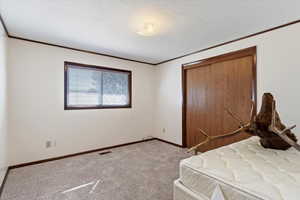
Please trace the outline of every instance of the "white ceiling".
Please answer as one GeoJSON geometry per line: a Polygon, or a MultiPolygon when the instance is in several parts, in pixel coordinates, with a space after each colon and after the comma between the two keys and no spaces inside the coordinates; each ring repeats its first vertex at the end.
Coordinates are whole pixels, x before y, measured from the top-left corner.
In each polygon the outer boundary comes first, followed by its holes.
{"type": "Polygon", "coordinates": [[[0,11],[10,35],[35,40],[112,55],[152,63],[156,63],[189,53],[204,48],[251,34],[296,20],[300,20],[300,0],[172,0],[0,0],[0,11]],[[154,23],[158,31],[157,35],[150,37],[141,36],[136,33],[139,26],[146,22],[154,23]]]}

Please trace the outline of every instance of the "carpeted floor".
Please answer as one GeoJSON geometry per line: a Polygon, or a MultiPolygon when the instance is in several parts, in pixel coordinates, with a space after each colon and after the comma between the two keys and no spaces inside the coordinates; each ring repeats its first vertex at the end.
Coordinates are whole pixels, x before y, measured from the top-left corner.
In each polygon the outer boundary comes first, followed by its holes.
{"type": "Polygon", "coordinates": [[[159,141],[154,140],[123,147],[112,149],[110,154],[100,155],[97,153],[93,153],[40,164],[11,170],[5,185],[1,200],[172,200],[173,186],[173,181],[179,177],[179,161],[190,156],[185,150],[159,141]]]}

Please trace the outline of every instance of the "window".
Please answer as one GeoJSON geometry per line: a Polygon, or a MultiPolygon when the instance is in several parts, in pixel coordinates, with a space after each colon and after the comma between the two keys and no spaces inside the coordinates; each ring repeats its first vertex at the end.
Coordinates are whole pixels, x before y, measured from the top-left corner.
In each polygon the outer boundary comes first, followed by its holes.
{"type": "Polygon", "coordinates": [[[77,63],[65,62],[65,110],[72,109],[90,109],[113,108],[131,108],[131,71],[122,70],[96,66],[80,64],[77,63]]]}

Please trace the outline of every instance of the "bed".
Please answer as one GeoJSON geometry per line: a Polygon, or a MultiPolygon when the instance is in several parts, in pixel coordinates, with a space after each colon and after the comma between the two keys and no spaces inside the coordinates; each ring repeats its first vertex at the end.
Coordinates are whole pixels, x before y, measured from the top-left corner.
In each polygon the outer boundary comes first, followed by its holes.
{"type": "MultiPolygon", "coordinates": [[[[300,153],[292,148],[285,151],[269,149],[263,148],[259,143],[259,137],[251,137],[251,138],[195,156],[182,160],[180,164],[180,178],[174,182],[174,200],[211,200],[218,190],[221,191],[224,200],[300,200],[300,153]]],[[[221,197],[214,199],[223,199],[221,197]]]]}

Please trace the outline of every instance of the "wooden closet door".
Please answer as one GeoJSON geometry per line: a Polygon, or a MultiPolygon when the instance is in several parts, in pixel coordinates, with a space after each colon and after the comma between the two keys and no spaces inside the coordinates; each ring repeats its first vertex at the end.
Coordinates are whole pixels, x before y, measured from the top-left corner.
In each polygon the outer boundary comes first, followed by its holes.
{"type": "MultiPolygon", "coordinates": [[[[227,108],[240,117],[245,122],[249,122],[251,107],[251,102],[253,98],[253,79],[254,75],[253,58],[252,56],[246,56],[219,62],[217,62],[203,66],[195,67],[186,70],[186,133],[186,141],[187,147],[191,147],[205,140],[205,137],[200,133],[199,128],[206,132],[210,136],[225,134],[238,128],[238,123],[224,110],[227,108]]],[[[249,135],[243,134],[228,138],[214,141],[198,149],[201,151],[206,151],[238,141],[246,138],[249,135]]]]}

